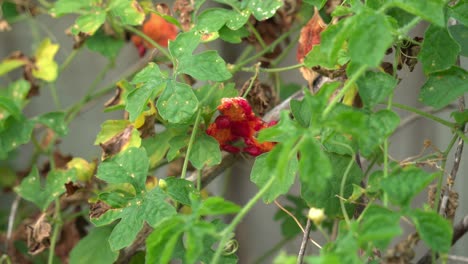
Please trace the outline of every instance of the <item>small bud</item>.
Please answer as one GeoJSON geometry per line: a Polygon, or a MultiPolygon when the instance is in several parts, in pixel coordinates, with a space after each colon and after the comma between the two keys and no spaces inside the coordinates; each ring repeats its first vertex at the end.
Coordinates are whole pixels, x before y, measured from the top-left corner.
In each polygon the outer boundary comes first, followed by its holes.
{"type": "Polygon", "coordinates": [[[307,216],[315,225],[320,225],[326,218],[326,216],[323,209],[314,208],[310,208],[310,209],[307,216]]]}
{"type": "Polygon", "coordinates": [[[158,185],[162,190],[166,190],[167,188],[167,183],[164,179],[160,179],[158,182],[158,185]]]}

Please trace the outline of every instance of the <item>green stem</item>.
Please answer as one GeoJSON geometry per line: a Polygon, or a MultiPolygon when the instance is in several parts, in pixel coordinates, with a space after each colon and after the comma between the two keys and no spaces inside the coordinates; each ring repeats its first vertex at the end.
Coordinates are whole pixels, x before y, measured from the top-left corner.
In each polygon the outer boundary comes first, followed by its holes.
{"type": "Polygon", "coordinates": [[[254,47],[249,45],[250,46],[248,46],[244,49],[243,50],[239,57],[237,59],[235,63],[236,64],[237,64],[242,61],[246,59],[250,54],[253,51],[254,47]]]}
{"type": "Polygon", "coordinates": [[[262,48],[262,49],[266,49],[267,47],[267,46],[259,33],[253,25],[249,22],[247,22],[247,25],[251,31],[254,35],[256,39],[262,48]]]}
{"type": "MultiPolygon", "coordinates": [[[[384,154],[383,152],[384,158],[383,156],[384,161],[383,176],[384,179],[388,178],[389,173],[388,158],[388,139],[387,137],[384,141],[383,146],[384,150],[383,148],[384,154]]],[[[388,195],[385,191],[383,194],[383,204],[386,208],[388,205],[388,195]]]]}
{"type": "Polygon", "coordinates": [[[246,98],[250,91],[253,86],[254,83],[258,76],[259,71],[260,67],[260,63],[257,63],[255,69],[255,73],[253,77],[252,76],[251,81],[248,88],[247,88],[242,97],[245,98],[246,98]]]}
{"type": "Polygon", "coordinates": [[[201,190],[201,183],[202,173],[202,169],[198,169],[200,170],[197,170],[197,189],[199,193],[201,190]]]}
{"type": "Polygon", "coordinates": [[[393,106],[400,109],[417,114],[421,116],[436,122],[453,129],[453,127],[454,129],[456,124],[455,124],[433,115],[420,110],[416,108],[405,105],[400,104],[396,103],[393,103],[393,106]]]}
{"type": "Polygon", "coordinates": [[[60,100],[58,96],[57,89],[55,83],[56,82],[51,82],[49,85],[50,92],[54,103],[54,105],[57,110],[61,110],[62,108],[62,104],[61,106],[60,100]]]}
{"type": "Polygon", "coordinates": [[[153,46],[157,48],[164,56],[170,59],[171,57],[171,56],[167,50],[141,31],[133,27],[129,26],[124,26],[124,30],[125,29],[139,36],[145,40],[153,46]]]}
{"type": "Polygon", "coordinates": [[[60,73],[64,70],[66,69],[76,56],[81,49],[75,49],[70,52],[70,53],[64,61],[60,66],[58,72],[60,73]]]}
{"type": "Polygon", "coordinates": [[[199,123],[200,125],[201,115],[201,108],[200,108],[197,113],[196,119],[189,142],[182,169],[181,175],[181,179],[185,179],[187,171],[188,163],[190,155],[192,149],[196,134],[197,134],[199,123]]]}
{"type": "Polygon", "coordinates": [[[364,65],[358,69],[352,77],[348,80],[340,91],[332,100],[328,105],[322,114],[323,117],[325,118],[333,108],[341,99],[348,91],[362,74],[364,74],[368,66],[364,65]]]}
{"type": "Polygon", "coordinates": [[[447,158],[456,141],[458,137],[457,135],[453,135],[453,136],[445,151],[443,153],[443,160],[441,166],[442,175],[439,176],[439,178],[437,182],[437,187],[436,194],[434,202],[434,208],[433,208],[436,213],[438,213],[439,208],[438,207],[440,201],[444,176],[445,168],[446,168],[447,158]]]}
{"type": "Polygon", "coordinates": [[[61,222],[60,207],[60,203],[58,198],[56,198],[55,201],[55,223],[53,233],[50,241],[50,245],[48,259],[48,264],[53,264],[54,255],[56,242],[57,242],[59,232],[61,228],[62,223],[61,222]]]}
{"type": "Polygon", "coordinates": [[[289,43],[287,47],[283,49],[281,53],[277,58],[272,61],[271,65],[274,66],[278,65],[281,61],[289,55],[290,55],[290,51],[295,47],[298,41],[299,37],[299,35],[297,35],[297,37],[289,43]]]}
{"type": "Polygon", "coordinates": [[[464,141],[466,142],[464,143],[468,143],[468,139],[464,133],[462,132],[464,131],[459,130],[454,131],[456,132],[457,136],[458,136],[464,141]]]}
{"type": "Polygon", "coordinates": [[[422,20],[421,17],[415,17],[407,24],[403,27],[398,30],[401,35],[404,35],[415,26],[422,20]]]}
{"type": "MultiPolygon", "coordinates": [[[[276,68],[259,68],[259,71],[262,72],[273,73],[277,72],[281,72],[290,70],[297,69],[304,66],[304,64],[300,63],[301,64],[297,64],[289,66],[276,68]]],[[[245,67],[240,70],[248,72],[253,72],[257,70],[253,67],[245,67]]]]}
{"type": "Polygon", "coordinates": [[[276,178],[275,176],[272,176],[254,197],[249,200],[249,201],[241,210],[227,227],[221,232],[222,238],[210,263],[214,264],[218,263],[219,260],[226,244],[230,238],[233,231],[243,218],[253,207],[257,202],[269,189],[273,184],[276,178]]]}

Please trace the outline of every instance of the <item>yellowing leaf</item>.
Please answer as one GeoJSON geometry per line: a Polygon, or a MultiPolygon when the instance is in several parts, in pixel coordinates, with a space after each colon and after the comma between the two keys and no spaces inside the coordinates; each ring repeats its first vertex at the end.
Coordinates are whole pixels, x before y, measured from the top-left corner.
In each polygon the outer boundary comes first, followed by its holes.
{"type": "Polygon", "coordinates": [[[20,67],[27,63],[26,62],[25,60],[17,59],[4,59],[0,64],[0,76],[1,76],[19,67],[20,67]]]}
{"type": "Polygon", "coordinates": [[[50,82],[54,81],[57,77],[58,73],[58,64],[54,61],[54,57],[57,52],[59,48],[59,44],[52,44],[49,38],[43,40],[39,47],[36,51],[35,57],[36,61],[35,65],[36,67],[33,71],[33,76],[40,79],[50,82]]]}

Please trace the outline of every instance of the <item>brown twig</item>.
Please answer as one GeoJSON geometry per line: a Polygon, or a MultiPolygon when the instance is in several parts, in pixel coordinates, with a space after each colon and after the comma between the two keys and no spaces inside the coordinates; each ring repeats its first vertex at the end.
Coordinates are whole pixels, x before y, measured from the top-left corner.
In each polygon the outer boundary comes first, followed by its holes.
{"type": "Polygon", "coordinates": [[[297,262],[295,263],[299,264],[302,264],[306,249],[310,231],[311,229],[311,220],[309,219],[307,219],[307,221],[303,236],[300,248],[298,255],[297,262]]]}

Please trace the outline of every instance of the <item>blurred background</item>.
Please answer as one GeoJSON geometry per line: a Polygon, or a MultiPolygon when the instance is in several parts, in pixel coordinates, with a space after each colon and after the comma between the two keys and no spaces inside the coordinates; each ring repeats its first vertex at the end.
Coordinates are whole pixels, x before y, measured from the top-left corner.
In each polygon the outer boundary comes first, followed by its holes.
{"type": "MultiPolygon", "coordinates": [[[[239,263],[255,263],[263,255],[273,248],[271,257],[260,259],[261,263],[271,263],[273,257],[283,250],[294,255],[299,251],[301,236],[291,240],[284,240],[280,228],[280,223],[273,220],[274,216],[279,209],[275,204],[264,204],[259,202],[237,229],[239,263]],[[275,249],[276,244],[281,246],[275,249]]],[[[0,58],[2,59],[18,49],[28,56],[32,55],[43,38],[48,37],[55,43],[60,43],[60,48],[56,60],[60,65],[72,51],[73,39],[64,33],[73,24],[74,16],[66,16],[57,21],[46,15],[40,15],[33,19],[29,18],[11,25],[12,31],[0,32],[0,58]]],[[[86,158],[88,161],[101,156],[101,149],[93,144],[102,123],[109,119],[122,119],[124,113],[120,112],[103,113],[103,103],[112,97],[112,93],[99,100],[87,105],[84,110],[71,124],[68,135],[64,137],[59,147],[62,153],[86,158]]],[[[55,84],[62,107],[66,108],[80,100],[97,75],[109,64],[108,59],[83,47],[72,62],[61,74],[55,84]]],[[[429,140],[434,148],[445,149],[451,138],[450,130],[433,122],[420,118],[401,128],[391,137],[390,154],[393,159],[399,160],[418,155],[423,150],[425,141],[429,140]]],[[[237,163],[226,175],[219,177],[209,187],[210,192],[217,194],[224,194],[226,198],[243,206],[258,190],[249,179],[250,170],[254,159],[247,159],[237,163]]],[[[400,72],[401,81],[396,90],[395,102],[419,108],[425,107],[418,102],[419,90],[425,80],[419,63],[413,72],[404,71],[400,72]]],[[[118,80],[130,68],[138,64],[139,58],[136,48],[130,43],[125,43],[115,63],[98,87],[104,87],[118,80]]],[[[455,220],[457,222],[468,213],[468,150],[465,150],[454,188],[459,194],[459,206],[455,220]]],[[[41,95],[32,99],[26,109],[26,115],[30,116],[55,110],[49,86],[45,85],[40,90],[41,95]]],[[[10,165],[19,170],[26,169],[32,153],[32,145],[25,145],[20,149],[15,160],[10,165]]],[[[233,61],[242,48],[217,42],[209,46],[219,50],[228,63],[233,61]]],[[[297,70],[280,73],[283,84],[295,83],[301,85],[307,85],[305,81],[297,70]]],[[[468,257],[468,236],[464,236],[453,248],[451,254],[468,257]]],[[[1,215],[8,215],[14,194],[1,195],[0,204],[1,215]]],[[[289,57],[285,59],[279,67],[297,64],[294,48],[289,57]]],[[[19,72],[0,79],[0,87],[5,87],[8,82],[20,76],[19,72]]],[[[240,74],[235,78],[239,88],[252,75],[240,74]]],[[[324,241],[319,232],[312,232],[310,237],[322,245],[324,241]]],[[[422,37],[426,25],[421,24],[412,33],[422,37]]],[[[318,248],[309,243],[307,253],[319,253],[318,248]]],[[[450,119],[450,111],[443,111],[437,114],[446,119],[450,119]]],[[[399,111],[402,122],[410,116],[407,112],[399,111]]],[[[423,192],[418,199],[419,204],[425,202],[427,194],[423,192]]],[[[419,242],[419,256],[425,252],[423,242],[419,242]]],[[[461,62],[464,68],[468,68],[468,60],[464,57],[461,62]]],[[[299,189],[297,185],[291,190],[291,194],[299,194],[299,189]]],[[[453,163],[453,153],[447,167],[449,171],[453,163]]],[[[269,82],[268,76],[260,76],[264,82],[269,82]]],[[[405,223],[401,224],[410,232],[411,228],[405,223]]],[[[286,205],[287,201],[279,198],[281,204],[286,205]]],[[[0,161],[0,166],[8,165],[0,161]]],[[[27,202],[21,201],[20,207],[27,202]]]]}

